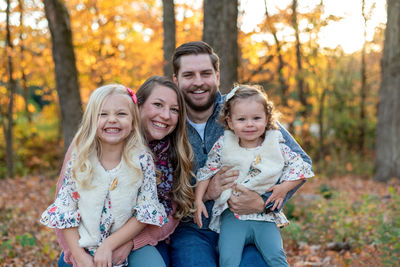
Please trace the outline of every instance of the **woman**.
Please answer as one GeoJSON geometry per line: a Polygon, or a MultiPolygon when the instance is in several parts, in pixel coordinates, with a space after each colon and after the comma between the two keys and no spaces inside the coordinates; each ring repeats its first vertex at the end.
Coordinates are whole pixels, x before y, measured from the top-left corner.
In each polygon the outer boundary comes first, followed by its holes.
{"type": "MultiPolygon", "coordinates": [[[[150,149],[153,153],[157,174],[157,188],[159,200],[164,206],[169,220],[163,227],[147,227],[133,240],[123,245],[113,252],[113,261],[115,265],[121,262],[129,255],[129,265],[144,266],[152,266],[161,265],[163,261],[169,267],[169,257],[167,240],[169,236],[175,229],[180,219],[191,214],[193,210],[193,204],[194,194],[190,182],[193,154],[186,133],[186,110],[183,97],[174,83],[161,76],[153,76],[144,82],[137,92],[142,128],[150,149]],[[139,252],[131,251],[133,247],[147,245],[139,252]]],[[[72,263],[71,254],[60,231],[56,231],[58,240],[64,251],[59,260],[58,266],[70,266],[65,262],[72,263]]],[[[57,193],[62,183],[65,164],[69,158],[70,152],[68,150],[57,186],[57,193]]]]}

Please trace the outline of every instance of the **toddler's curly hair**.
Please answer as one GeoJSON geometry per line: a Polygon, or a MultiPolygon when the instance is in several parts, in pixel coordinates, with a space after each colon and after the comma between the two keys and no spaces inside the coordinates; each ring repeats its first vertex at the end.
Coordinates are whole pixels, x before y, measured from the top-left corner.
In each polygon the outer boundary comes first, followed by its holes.
{"type": "Polygon", "coordinates": [[[273,103],[268,97],[261,85],[235,84],[233,90],[235,90],[233,96],[226,100],[224,105],[220,112],[220,117],[219,122],[225,130],[230,130],[230,129],[227,123],[227,118],[231,116],[231,111],[234,104],[239,101],[245,99],[251,98],[260,103],[264,106],[267,121],[266,130],[276,130],[280,128],[276,123],[280,113],[275,110],[273,103]]]}

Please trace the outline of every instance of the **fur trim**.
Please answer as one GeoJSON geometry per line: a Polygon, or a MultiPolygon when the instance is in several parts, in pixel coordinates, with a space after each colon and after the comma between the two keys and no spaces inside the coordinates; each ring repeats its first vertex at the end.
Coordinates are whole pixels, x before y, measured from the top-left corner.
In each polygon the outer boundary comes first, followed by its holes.
{"type": "Polygon", "coordinates": [[[140,153],[137,153],[133,156],[138,159],[134,161],[137,165],[137,172],[128,167],[122,158],[118,171],[109,173],[101,165],[96,155],[91,155],[90,160],[92,162],[94,173],[93,185],[88,188],[84,188],[78,187],[78,192],[80,195],[80,199],[78,203],[78,207],[81,214],[81,222],[78,229],[80,236],[79,245],[82,247],[98,246],[100,239],[100,220],[104,205],[108,205],[105,201],[108,193],[112,204],[110,211],[114,220],[114,224],[111,230],[113,232],[120,228],[128,219],[132,217],[132,213],[136,203],[138,191],[143,182],[143,174],[140,170],[139,159],[140,153]],[[111,185],[116,178],[119,180],[114,190],[110,190],[111,185]],[[132,183],[134,177],[140,176],[136,183],[132,183]]]}

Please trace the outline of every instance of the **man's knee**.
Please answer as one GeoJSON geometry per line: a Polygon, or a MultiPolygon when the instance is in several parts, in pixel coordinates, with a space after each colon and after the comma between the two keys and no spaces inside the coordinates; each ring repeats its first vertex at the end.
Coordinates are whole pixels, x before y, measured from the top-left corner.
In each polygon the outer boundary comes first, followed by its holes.
{"type": "Polygon", "coordinates": [[[187,266],[217,266],[217,259],[216,244],[218,237],[217,233],[207,230],[203,230],[188,226],[184,226],[182,227],[178,227],[171,237],[171,255],[172,265],[176,267],[187,266]]]}

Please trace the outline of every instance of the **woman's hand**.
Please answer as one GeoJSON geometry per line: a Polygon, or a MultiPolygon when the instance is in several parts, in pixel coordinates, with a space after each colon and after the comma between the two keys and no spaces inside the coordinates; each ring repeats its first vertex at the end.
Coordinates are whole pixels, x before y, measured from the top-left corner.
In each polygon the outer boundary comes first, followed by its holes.
{"type": "Polygon", "coordinates": [[[96,251],[94,257],[94,262],[96,267],[112,267],[112,249],[108,246],[107,242],[107,238],[100,246],[96,251]]]}
{"type": "Polygon", "coordinates": [[[124,244],[119,247],[113,251],[112,256],[112,260],[113,264],[118,265],[122,264],[128,257],[131,251],[132,251],[133,245],[134,244],[132,240],[124,244]]]}
{"type": "Polygon", "coordinates": [[[196,210],[194,218],[195,223],[201,228],[202,226],[202,215],[203,213],[205,217],[208,218],[208,215],[207,210],[203,202],[204,201],[199,200],[197,201],[195,201],[196,210]]]}

